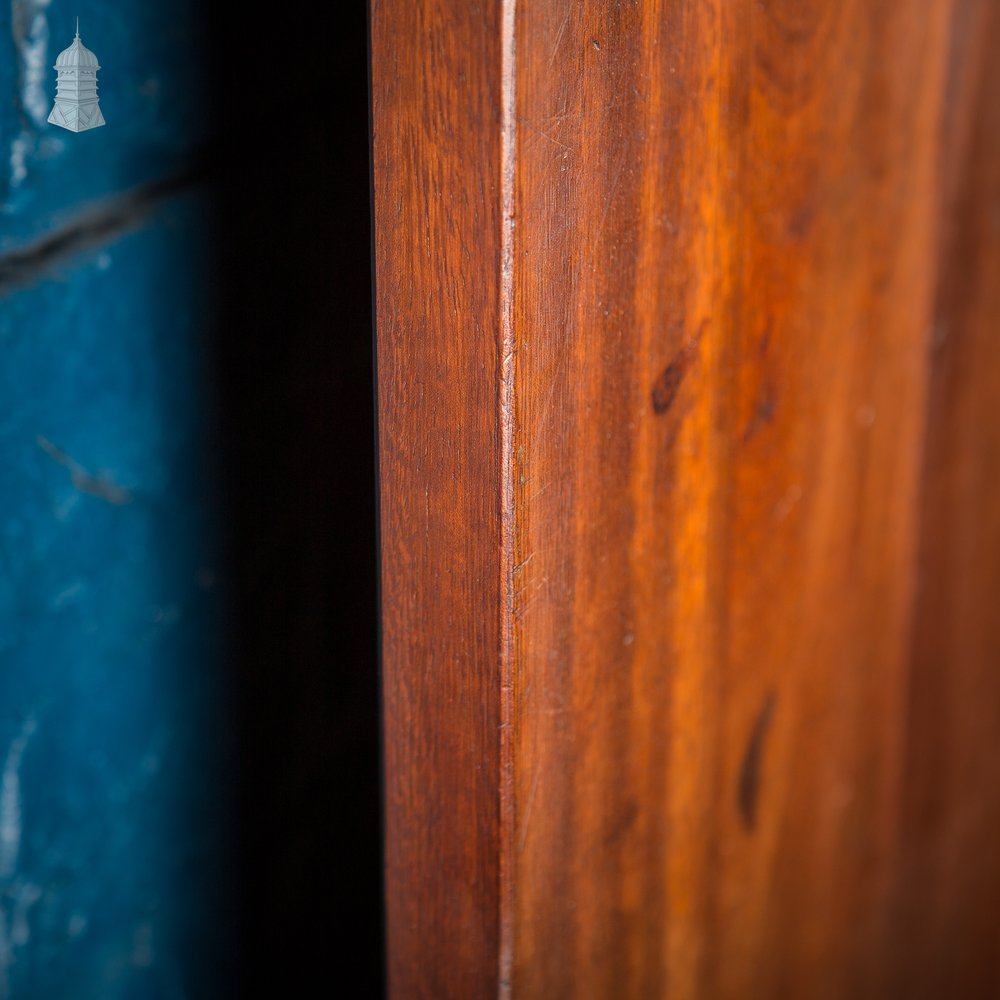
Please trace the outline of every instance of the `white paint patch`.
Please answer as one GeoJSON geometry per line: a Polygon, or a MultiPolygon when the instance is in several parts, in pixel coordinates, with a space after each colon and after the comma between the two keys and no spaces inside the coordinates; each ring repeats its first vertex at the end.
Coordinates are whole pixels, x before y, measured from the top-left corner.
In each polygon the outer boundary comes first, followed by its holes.
{"type": "Polygon", "coordinates": [[[77,578],[57,594],[52,603],[52,609],[58,610],[76,601],[85,588],[84,582],[77,578]]]}
{"type": "Polygon", "coordinates": [[[19,735],[11,742],[0,782],[0,879],[9,880],[16,870],[22,831],[20,780],[20,769],[24,751],[37,726],[33,716],[28,716],[19,735]]]}
{"type": "Polygon", "coordinates": [[[42,888],[32,883],[18,883],[5,891],[12,909],[12,916],[8,922],[7,903],[0,905],[0,1000],[8,1000],[12,995],[10,984],[9,970],[16,960],[15,950],[26,946],[30,940],[30,931],[29,910],[42,896],[42,888]]]}
{"type": "Polygon", "coordinates": [[[27,176],[27,158],[31,145],[30,138],[23,132],[19,137],[14,140],[11,145],[10,164],[10,182],[12,187],[18,187],[27,176]]]}
{"type": "MultiPolygon", "coordinates": [[[[54,92],[53,87],[47,86],[50,72],[54,76],[53,68],[49,66],[49,28],[46,12],[52,0],[11,0],[11,17],[19,61],[20,101],[25,114],[37,129],[45,128],[54,92]]],[[[11,143],[10,164],[10,187],[18,187],[27,177],[29,156],[36,151],[35,132],[26,129],[11,143]]]]}
{"type": "Polygon", "coordinates": [[[42,893],[40,887],[29,882],[19,885],[16,893],[10,933],[11,943],[14,948],[24,947],[30,941],[30,933],[29,910],[41,897],[42,893]]]}
{"type": "Polygon", "coordinates": [[[20,780],[20,769],[25,749],[36,728],[34,715],[28,715],[18,735],[10,743],[0,782],[0,883],[6,900],[12,900],[12,921],[8,917],[6,903],[0,906],[0,1000],[7,1000],[11,996],[9,970],[14,960],[14,949],[27,943],[30,936],[28,910],[41,896],[40,888],[30,883],[11,882],[17,866],[22,833],[20,780]]]}
{"type": "Polygon", "coordinates": [[[46,82],[49,71],[48,56],[49,29],[44,9],[48,7],[50,0],[32,0],[28,8],[32,13],[28,35],[21,43],[20,50],[22,65],[22,102],[25,109],[38,127],[43,127],[46,123],[51,103],[46,82]]]}

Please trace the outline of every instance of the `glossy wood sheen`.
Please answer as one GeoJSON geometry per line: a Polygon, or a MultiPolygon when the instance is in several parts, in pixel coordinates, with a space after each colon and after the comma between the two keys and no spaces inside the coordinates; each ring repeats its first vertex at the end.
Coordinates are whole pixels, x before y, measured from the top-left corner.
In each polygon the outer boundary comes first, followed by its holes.
{"type": "Polygon", "coordinates": [[[683,3],[381,1],[373,10],[373,86],[384,599],[389,948],[393,995],[555,997],[978,996],[1000,991],[995,914],[1000,892],[1000,620],[994,611],[1000,592],[1000,71],[1000,13],[989,0],[683,3]]]}
{"type": "Polygon", "coordinates": [[[496,994],[499,925],[499,865],[498,836],[500,587],[498,390],[500,217],[499,49],[493,17],[472,3],[405,1],[372,5],[372,31],[375,260],[381,513],[386,860],[389,986],[392,996],[476,997],[496,994]]]}

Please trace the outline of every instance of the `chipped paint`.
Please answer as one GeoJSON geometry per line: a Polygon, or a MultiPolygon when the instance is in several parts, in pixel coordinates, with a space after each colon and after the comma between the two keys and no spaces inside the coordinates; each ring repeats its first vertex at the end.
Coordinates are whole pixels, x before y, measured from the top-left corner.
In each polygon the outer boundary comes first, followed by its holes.
{"type": "Polygon", "coordinates": [[[20,769],[25,749],[36,728],[35,716],[29,716],[23,725],[20,733],[12,742],[8,751],[0,783],[0,879],[8,879],[14,874],[17,864],[22,832],[21,812],[20,769]]]}
{"type": "Polygon", "coordinates": [[[9,180],[11,188],[17,188],[27,179],[30,159],[35,153],[38,130],[45,127],[49,102],[46,85],[49,56],[49,26],[46,12],[52,0],[11,0],[11,28],[18,61],[18,94],[20,109],[26,126],[11,143],[9,180]]]}

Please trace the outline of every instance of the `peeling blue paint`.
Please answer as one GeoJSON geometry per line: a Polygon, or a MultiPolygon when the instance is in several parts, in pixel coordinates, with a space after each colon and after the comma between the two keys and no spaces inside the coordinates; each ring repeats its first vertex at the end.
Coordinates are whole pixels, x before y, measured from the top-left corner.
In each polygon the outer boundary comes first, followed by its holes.
{"type": "MultiPolygon", "coordinates": [[[[209,974],[226,947],[220,873],[224,816],[219,801],[222,603],[213,530],[212,442],[206,348],[212,309],[212,238],[206,194],[193,185],[157,202],[137,223],[56,261],[16,287],[0,288],[0,792],[0,998],[166,998],[220,995],[209,974]]],[[[112,4],[81,0],[13,0],[0,6],[0,257],[55,231],[105,197],[175,174],[197,157],[207,132],[199,91],[203,43],[195,4],[132,0],[112,4]],[[72,39],[77,13],[83,39],[101,58],[100,94],[108,127],[74,135],[45,123],[55,86],[54,58],[72,39]]]]}
{"type": "Polygon", "coordinates": [[[0,0],[0,251],[23,242],[63,221],[81,204],[175,172],[207,141],[210,124],[206,115],[206,45],[197,6],[189,1],[172,4],[159,0],[113,3],[85,0],[0,0]],[[99,54],[103,68],[99,77],[101,106],[108,124],[102,132],[70,134],[45,122],[55,94],[54,57],[73,40],[77,13],[84,41],[99,54]]]}

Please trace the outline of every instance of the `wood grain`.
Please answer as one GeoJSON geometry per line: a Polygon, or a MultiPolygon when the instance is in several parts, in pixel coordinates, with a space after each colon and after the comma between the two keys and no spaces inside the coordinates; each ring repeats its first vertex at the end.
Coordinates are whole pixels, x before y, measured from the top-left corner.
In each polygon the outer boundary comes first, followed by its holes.
{"type": "Polygon", "coordinates": [[[372,15],[374,209],[381,529],[381,573],[388,967],[391,996],[478,997],[496,993],[499,931],[499,676],[501,568],[499,537],[498,393],[500,218],[499,50],[490,11],[469,3],[419,1],[374,5],[372,15]]]}
{"type": "Polygon", "coordinates": [[[373,11],[373,87],[384,599],[389,948],[393,995],[554,997],[987,996],[1000,990],[1000,853],[1000,586],[1000,70],[1000,13],[989,0],[650,2],[381,2],[373,11]],[[414,858],[437,866],[449,879],[413,873],[414,858]]]}

